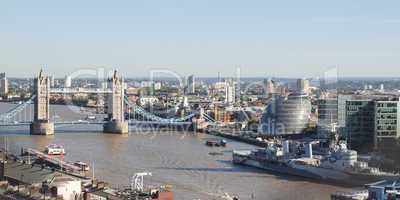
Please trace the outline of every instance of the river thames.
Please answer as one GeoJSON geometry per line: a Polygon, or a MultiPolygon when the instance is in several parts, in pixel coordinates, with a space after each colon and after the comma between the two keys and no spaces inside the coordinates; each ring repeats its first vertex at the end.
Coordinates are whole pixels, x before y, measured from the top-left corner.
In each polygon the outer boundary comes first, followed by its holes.
{"type": "MultiPolygon", "coordinates": [[[[129,135],[118,135],[102,134],[100,125],[65,125],[56,127],[55,136],[31,136],[27,126],[11,127],[0,127],[0,147],[4,146],[3,140],[7,137],[9,149],[17,154],[22,147],[31,147],[42,151],[46,145],[53,143],[63,145],[66,151],[65,160],[70,161],[82,161],[94,166],[94,173],[96,178],[107,181],[114,187],[129,186],[132,174],[139,172],[152,172],[153,176],[145,177],[145,185],[156,185],[167,184],[172,186],[176,199],[180,200],[203,199],[219,199],[225,193],[232,195],[238,195],[241,199],[276,200],[291,199],[318,200],[329,199],[331,193],[338,191],[348,191],[352,189],[324,184],[291,176],[271,173],[247,167],[232,165],[231,160],[231,149],[248,149],[255,148],[254,146],[228,140],[227,148],[211,148],[204,145],[205,140],[213,136],[200,133],[186,132],[137,131],[132,128],[129,135]],[[211,156],[209,152],[222,152],[223,155],[211,156]]],[[[85,118],[83,111],[76,112],[65,106],[51,106],[52,115],[67,119],[85,118]]],[[[16,105],[0,103],[0,112],[2,113],[16,105]]]]}

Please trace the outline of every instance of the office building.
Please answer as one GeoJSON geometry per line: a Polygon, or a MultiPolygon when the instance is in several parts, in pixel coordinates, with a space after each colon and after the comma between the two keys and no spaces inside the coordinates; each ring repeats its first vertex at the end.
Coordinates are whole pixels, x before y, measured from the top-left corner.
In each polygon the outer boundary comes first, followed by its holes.
{"type": "Polygon", "coordinates": [[[303,94],[295,93],[289,95],[285,97],[273,95],[272,100],[267,106],[261,118],[261,131],[266,134],[273,135],[301,134],[305,132],[309,126],[311,110],[311,103],[308,96],[303,94]]]}
{"type": "Polygon", "coordinates": [[[384,84],[380,84],[380,92],[384,92],[385,91],[384,86],[384,84]]]}
{"type": "Polygon", "coordinates": [[[324,99],[319,99],[317,103],[318,113],[318,119],[317,130],[319,135],[326,135],[330,132],[336,131],[336,128],[338,120],[338,102],[337,98],[328,98],[324,99]]]}
{"type": "Polygon", "coordinates": [[[350,148],[365,153],[373,149],[374,143],[374,136],[375,126],[374,120],[375,122],[374,109],[375,105],[373,100],[346,100],[346,120],[345,131],[347,140],[350,148]]]}
{"type": "Polygon", "coordinates": [[[195,92],[195,79],[194,75],[192,75],[188,77],[187,82],[187,93],[192,94],[196,93],[195,92]]]}
{"type": "Polygon", "coordinates": [[[308,93],[309,91],[309,89],[310,85],[308,80],[306,79],[298,79],[297,82],[297,91],[301,93],[308,93]]]}
{"type": "Polygon", "coordinates": [[[72,80],[71,76],[66,76],[65,78],[64,87],[66,88],[70,88],[72,85],[72,80]]]}
{"type": "Polygon", "coordinates": [[[270,79],[265,79],[264,81],[265,93],[266,95],[270,95],[274,93],[275,93],[275,86],[274,82],[270,79]]]}
{"type": "Polygon", "coordinates": [[[0,73],[0,96],[6,96],[8,93],[8,81],[6,76],[5,73],[0,73]]]}
{"type": "Polygon", "coordinates": [[[349,94],[339,94],[337,98],[338,112],[338,127],[345,127],[346,119],[346,101],[351,100],[355,97],[354,96],[349,94]]]}
{"type": "Polygon", "coordinates": [[[380,150],[391,149],[397,145],[397,140],[400,135],[400,103],[397,99],[397,101],[375,101],[375,110],[374,108],[375,114],[375,147],[380,150]]]}
{"type": "MultiPolygon", "coordinates": [[[[387,96],[377,95],[376,96],[370,95],[363,95],[345,94],[338,94],[337,101],[338,99],[338,127],[344,129],[344,128],[346,125],[346,101],[353,100],[357,100],[380,99],[387,98],[387,96]]],[[[345,134],[344,132],[341,133],[345,134]]]]}
{"type": "Polygon", "coordinates": [[[228,83],[226,83],[225,88],[225,103],[229,105],[233,104],[234,102],[235,104],[235,89],[234,85],[232,85],[228,83]]]}
{"type": "Polygon", "coordinates": [[[50,76],[50,87],[54,87],[55,85],[55,80],[54,76],[50,76]]]}

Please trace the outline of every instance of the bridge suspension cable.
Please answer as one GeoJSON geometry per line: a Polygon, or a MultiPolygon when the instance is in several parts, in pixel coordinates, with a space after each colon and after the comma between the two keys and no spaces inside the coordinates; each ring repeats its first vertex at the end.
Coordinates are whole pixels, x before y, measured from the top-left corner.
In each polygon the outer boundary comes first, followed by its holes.
{"type": "Polygon", "coordinates": [[[24,102],[20,104],[19,104],[10,110],[5,113],[0,115],[0,120],[1,122],[5,122],[10,120],[14,117],[19,113],[24,110],[27,106],[33,103],[33,101],[36,97],[36,95],[33,95],[29,100],[24,102]]]}

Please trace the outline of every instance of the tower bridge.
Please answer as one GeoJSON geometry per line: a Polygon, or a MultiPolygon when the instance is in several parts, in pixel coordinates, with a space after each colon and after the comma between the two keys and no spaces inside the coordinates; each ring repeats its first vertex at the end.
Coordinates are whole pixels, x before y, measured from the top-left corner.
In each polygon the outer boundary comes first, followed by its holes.
{"type": "MultiPolygon", "coordinates": [[[[30,133],[34,135],[49,135],[54,134],[54,124],[99,124],[103,125],[103,132],[107,133],[124,134],[129,132],[129,124],[134,125],[142,124],[146,125],[168,125],[177,126],[182,125],[186,126],[190,125],[193,126],[192,118],[199,114],[199,113],[191,113],[186,116],[178,118],[163,118],[147,111],[134,103],[130,103],[125,95],[124,84],[124,79],[118,76],[116,70],[108,80],[108,88],[103,88],[99,89],[95,88],[81,88],[77,89],[71,88],[50,88],[50,78],[40,71],[39,75],[34,80],[34,91],[32,97],[27,101],[18,105],[13,109],[3,114],[0,114],[0,126],[14,126],[30,124],[30,133]],[[52,121],[50,117],[50,94],[73,94],[75,93],[89,93],[106,94],[107,98],[107,113],[108,117],[106,121],[85,121],[81,120],[77,121],[52,121]],[[34,106],[33,121],[9,121],[15,116],[27,107],[27,106],[33,102],[34,106]],[[129,110],[129,114],[132,112],[143,117],[141,121],[131,121],[130,116],[128,122],[125,118],[125,110],[129,110]]],[[[210,122],[214,122],[204,113],[200,112],[200,117],[210,122]]]]}
{"type": "Polygon", "coordinates": [[[128,133],[128,128],[129,124],[125,121],[124,102],[125,93],[124,92],[124,83],[123,79],[117,76],[117,72],[115,70],[112,78],[108,80],[109,84],[107,85],[111,85],[111,90],[112,90],[111,94],[108,95],[108,101],[107,112],[109,116],[108,119],[110,119],[109,123],[104,124],[104,132],[109,133],[128,133]]]}
{"type": "Polygon", "coordinates": [[[83,93],[101,93],[108,94],[108,108],[107,112],[109,121],[105,122],[103,126],[105,133],[118,133],[123,134],[128,133],[128,128],[129,124],[125,121],[124,112],[124,89],[123,85],[124,83],[122,78],[118,77],[117,71],[114,71],[113,76],[108,81],[111,87],[104,90],[98,89],[81,90],[73,89],[50,89],[50,78],[40,71],[39,75],[34,80],[34,92],[36,95],[34,102],[34,119],[30,127],[30,133],[34,135],[49,135],[54,134],[54,123],[50,121],[49,111],[50,99],[50,93],[83,93]]]}
{"type": "Polygon", "coordinates": [[[39,74],[34,80],[34,89],[36,96],[34,100],[34,119],[30,126],[30,133],[34,135],[49,135],[54,134],[54,124],[50,120],[50,83],[50,78],[44,75],[41,70],[39,74]]]}

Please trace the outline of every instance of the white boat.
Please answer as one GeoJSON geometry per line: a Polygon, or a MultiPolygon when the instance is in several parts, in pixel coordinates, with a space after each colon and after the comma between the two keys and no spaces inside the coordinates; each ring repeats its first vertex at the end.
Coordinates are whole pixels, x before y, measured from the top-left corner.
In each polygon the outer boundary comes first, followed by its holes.
{"type": "Polygon", "coordinates": [[[86,119],[89,120],[95,120],[96,118],[96,116],[92,115],[88,115],[86,119]]]}
{"type": "Polygon", "coordinates": [[[81,171],[89,171],[90,169],[89,165],[86,163],[79,161],[78,161],[74,163],[73,164],[81,169],[81,171]]]}
{"type": "Polygon", "coordinates": [[[63,155],[65,154],[65,150],[64,149],[61,145],[52,144],[47,146],[46,147],[44,152],[48,154],[49,155],[63,155]]]}

